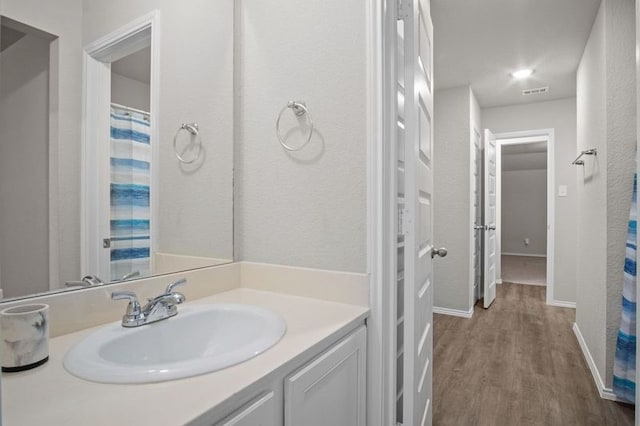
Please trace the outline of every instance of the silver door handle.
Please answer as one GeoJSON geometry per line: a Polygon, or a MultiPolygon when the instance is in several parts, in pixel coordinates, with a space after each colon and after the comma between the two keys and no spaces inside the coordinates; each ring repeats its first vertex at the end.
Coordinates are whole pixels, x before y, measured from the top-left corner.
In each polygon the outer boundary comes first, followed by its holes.
{"type": "Polygon", "coordinates": [[[484,225],[474,225],[473,228],[475,230],[484,230],[484,225]]]}
{"type": "Polygon", "coordinates": [[[432,248],[431,252],[431,256],[432,260],[437,254],[440,257],[444,257],[446,256],[448,252],[446,248],[442,247],[444,248],[432,248]]]}
{"type": "Polygon", "coordinates": [[[488,230],[496,230],[496,226],[494,225],[490,225],[485,228],[488,230]]]}

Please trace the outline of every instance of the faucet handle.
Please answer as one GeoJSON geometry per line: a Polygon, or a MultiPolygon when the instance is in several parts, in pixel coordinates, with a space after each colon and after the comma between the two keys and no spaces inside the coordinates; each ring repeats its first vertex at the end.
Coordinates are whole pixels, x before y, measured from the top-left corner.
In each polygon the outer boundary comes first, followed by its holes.
{"type": "Polygon", "coordinates": [[[140,315],[141,311],[140,305],[137,296],[134,292],[128,291],[116,291],[111,293],[111,300],[129,300],[129,306],[128,304],[126,315],[131,316],[140,315]]]}
{"type": "Polygon", "coordinates": [[[166,289],[165,294],[169,294],[173,293],[175,288],[179,286],[185,285],[187,283],[187,279],[186,278],[182,278],[182,279],[168,285],[166,289]]]}

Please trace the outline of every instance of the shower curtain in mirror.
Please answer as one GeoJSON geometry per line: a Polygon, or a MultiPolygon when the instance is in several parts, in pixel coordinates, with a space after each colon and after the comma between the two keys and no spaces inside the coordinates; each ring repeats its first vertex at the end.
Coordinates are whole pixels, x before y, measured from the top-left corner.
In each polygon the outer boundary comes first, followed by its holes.
{"type": "Polygon", "coordinates": [[[127,274],[138,272],[143,276],[151,274],[150,243],[150,166],[151,157],[150,134],[150,115],[111,105],[111,109],[110,206],[111,249],[110,254],[110,279],[115,282],[127,274]]]}
{"type": "Polygon", "coordinates": [[[636,262],[637,240],[637,174],[634,179],[632,204],[629,218],[624,271],[622,306],[622,316],[617,338],[616,353],[614,367],[613,390],[616,396],[620,399],[631,403],[635,402],[636,343],[636,262]]]}

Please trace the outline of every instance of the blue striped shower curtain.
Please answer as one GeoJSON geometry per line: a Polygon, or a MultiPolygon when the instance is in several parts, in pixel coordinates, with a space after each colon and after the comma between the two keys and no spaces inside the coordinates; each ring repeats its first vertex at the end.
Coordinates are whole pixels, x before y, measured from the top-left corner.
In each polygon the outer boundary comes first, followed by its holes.
{"type": "Polygon", "coordinates": [[[635,402],[636,343],[636,262],[637,240],[637,174],[634,179],[632,204],[630,214],[626,247],[626,255],[624,269],[624,275],[622,305],[622,316],[618,334],[614,367],[613,390],[616,396],[620,399],[631,403],[635,402]]]}
{"type": "Polygon", "coordinates": [[[151,163],[150,126],[150,115],[112,106],[111,110],[110,201],[110,227],[111,231],[110,270],[111,281],[118,280],[126,274],[138,271],[143,277],[151,274],[150,241],[150,169],[151,163]]]}

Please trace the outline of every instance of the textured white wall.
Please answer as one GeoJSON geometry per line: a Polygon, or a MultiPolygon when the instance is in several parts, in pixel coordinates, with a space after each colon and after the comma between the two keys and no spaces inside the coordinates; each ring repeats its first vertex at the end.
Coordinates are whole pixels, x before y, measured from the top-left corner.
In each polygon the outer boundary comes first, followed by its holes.
{"type": "Polygon", "coordinates": [[[28,34],[0,54],[0,154],[0,280],[5,297],[9,298],[47,291],[49,279],[48,197],[49,121],[48,101],[49,93],[49,41],[28,34]]]}
{"type": "Polygon", "coordinates": [[[111,1],[85,0],[83,36],[85,43],[89,43],[154,10],[161,12],[160,104],[159,127],[160,165],[159,252],[232,259],[233,253],[233,74],[233,1],[190,0],[186,2],[167,0],[111,1]],[[180,124],[187,122],[199,122],[203,143],[202,160],[191,166],[180,165],[174,155],[173,138],[180,124]]]}
{"type": "Polygon", "coordinates": [[[115,103],[148,112],[150,109],[150,85],[112,72],[111,79],[111,101],[115,103]]]}
{"type": "Polygon", "coordinates": [[[470,241],[470,166],[471,92],[468,86],[435,91],[434,100],[434,239],[436,246],[448,247],[448,256],[434,260],[434,306],[444,308],[467,311],[470,309],[470,241]]]}
{"type": "Polygon", "coordinates": [[[576,155],[576,98],[569,98],[553,101],[482,109],[483,126],[497,133],[548,128],[555,128],[555,153],[556,193],[554,279],[554,298],[559,301],[576,302],[576,234],[578,230],[576,223],[577,209],[576,169],[571,164],[576,155]],[[568,197],[557,197],[557,189],[558,185],[567,185],[568,197]]]}
{"type": "Polygon", "coordinates": [[[612,383],[617,333],[620,324],[623,275],[626,246],[626,239],[635,168],[636,149],[635,46],[635,5],[633,0],[607,0],[606,28],[607,98],[606,103],[607,129],[606,166],[607,204],[606,214],[607,220],[607,309],[607,332],[606,345],[607,351],[606,382],[609,387],[612,383]]]}
{"type": "MultiPolygon", "coordinates": [[[[237,30],[239,45],[236,72],[239,103],[236,116],[235,237],[237,259],[356,272],[366,272],[366,164],[367,118],[366,3],[334,0],[310,2],[286,2],[271,0],[245,0],[238,4],[237,30]],[[279,111],[292,99],[305,100],[314,120],[316,130],[309,145],[299,152],[287,153],[279,144],[275,134],[275,122],[279,111]]],[[[293,126],[291,111],[286,111],[282,124],[284,133],[293,126]]]]}
{"type": "Polygon", "coordinates": [[[502,172],[502,184],[501,249],[503,253],[546,255],[547,243],[547,169],[540,170],[518,170],[502,172]],[[524,238],[530,238],[530,243],[527,247],[524,243],[524,238]]]}
{"type": "Polygon", "coordinates": [[[0,4],[0,14],[57,36],[55,57],[59,63],[53,65],[51,73],[57,84],[50,102],[50,111],[55,125],[50,136],[55,142],[50,148],[49,168],[51,175],[51,190],[49,202],[53,203],[53,220],[58,222],[49,230],[59,242],[57,247],[53,248],[58,260],[49,265],[54,285],[64,286],[63,281],[80,278],[80,169],[81,147],[80,149],[82,74],[82,40],[81,27],[78,23],[82,22],[82,0],[58,0],[54,2],[47,0],[3,0],[0,4]]]}
{"type": "Polygon", "coordinates": [[[606,298],[606,267],[602,259],[606,259],[606,137],[606,108],[605,33],[605,14],[606,4],[603,0],[595,21],[577,72],[577,128],[578,140],[577,151],[588,148],[598,148],[598,157],[585,159],[585,166],[577,168],[578,184],[578,227],[577,264],[577,279],[578,283],[576,321],[600,375],[604,377],[605,366],[606,298]]]}
{"type": "Polygon", "coordinates": [[[584,167],[578,169],[579,194],[578,245],[578,266],[577,270],[578,292],[576,320],[601,377],[607,386],[611,386],[617,329],[619,324],[626,232],[631,196],[635,154],[635,78],[634,45],[635,38],[634,5],[632,0],[603,0],[577,73],[578,125],[578,150],[598,148],[598,156],[586,158],[584,167]]]}

